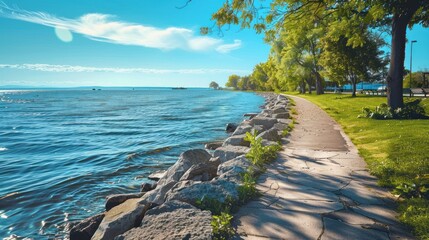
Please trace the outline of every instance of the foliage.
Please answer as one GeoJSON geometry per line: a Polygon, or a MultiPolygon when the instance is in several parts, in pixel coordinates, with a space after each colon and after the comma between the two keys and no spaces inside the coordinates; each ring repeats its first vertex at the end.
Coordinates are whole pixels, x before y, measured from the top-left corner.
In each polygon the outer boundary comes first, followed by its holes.
{"type": "Polygon", "coordinates": [[[420,105],[421,99],[417,99],[413,101],[406,102],[403,108],[398,108],[394,110],[385,103],[381,104],[376,107],[374,111],[367,107],[364,107],[362,111],[364,115],[360,115],[357,117],[362,117],[376,119],[418,119],[427,118],[425,115],[425,109],[420,105]]]}
{"type": "MultiPolygon", "coordinates": [[[[429,87],[429,77],[427,74],[426,78],[426,82],[424,82],[423,73],[422,71],[417,71],[419,72],[413,72],[412,74],[412,78],[411,87],[414,88],[425,88],[429,87]]],[[[404,86],[405,87],[410,88],[410,75],[409,73],[405,75],[403,84],[404,86]]],[[[425,72],[429,72],[429,70],[425,70],[425,72]]]]}
{"type": "Polygon", "coordinates": [[[385,67],[388,62],[383,57],[384,52],[379,49],[386,44],[381,38],[377,37],[368,30],[363,33],[365,44],[361,46],[354,47],[347,45],[349,39],[345,37],[339,37],[338,40],[329,38],[326,38],[324,42],[324,51],[321,58],[321,63],[324,67],[324,73],[330,80],[338,83],[339,84],[350,83],[353,87],[352,95],[356,97],[356,85],[358,81],[366,81],[381,80],[381,78],[384,74],[385,67]]]}
{"type": "Polygon", "coordinates": [[[253,131],[255,132],[252,134],[248,132],[247,131],[246,136],[244,140],[250,142],[250,150],[246,155],[247,158],[251,160],[254,165],[259,167],[263,167],[263,164],[268,162],[276,158],[277,157],[277,153],[281,148],[281,146],[277,144],[276,145],[264,146],[262,144],[262,138],[258,138],[257,135],[257,131],[253,131]]]}
{"type": "Polygon", "coordinates": [[[424,199],[419,198],[415,198],[404,201],[401,205],[399,209],[400,213],[399,220],[410,226],[414,228],[414,233],[422,239],[429,240],[429,201],[424,199]]]}
{"type": "Polygon", "coordinates": [[[235,89],[238,89],[238,82],[240,78],[240,76],[233,74],[234,75],[230,75],[226,84],[224,85],[227,87],[231,87],[235,89]]]}
{"type": "Polygon", "coordinates": [[[217,199],[205,197],[201,198],[203,199],[196,200],[196,206],[203,210],[208,210],[212,212],[213,214],[218,215],[222,213],[220,212],[229,212],[231,209],[233,205],[234,201],[231,197],[227,197],[224,202],[222,202],[217,199]]]}
{"type": "Polygon", "coordinates": [[[242,185],[240,185],[237,189],[239,197],[239,202],[240,204],[244,204],[251,199],[252,199],[260,194],[259,193],[256,188],[256,179],[253,167],[251,165],[247,170],[247,171],[242,173],[241,175],[242,179],[242,185]]]}
{"type": "MultiPolygon", "coordinates": [[[[392,36],[390,69],[387,75],[388,91],[388,105],[395,109],[403,106],[402,88],[406,33],[407,26],[411,28],[414,24],[420,24],[425,27],[429,27],[429,0],[409,0],[395,1],[385,0],[363,1],[355,0],[347,1],[331,0],[333,1],[321,0],[317,1],[309,0],[238,1],[234,0],[224,0],[224,4],[212,15],[212,20],[215,20],[218,28],[232,24],[238,25],[242,28],[252,28],[258,33],[265,33],[265,40],[272,44],[272,54],[277,60],[276,75],[281,89],[296,90],[292,87],[300,86],[300,90],[304,92],[306,83],[315,82],[317,94],[323,93],[323,86],[324,78],[320,73],[326,65],[320,63],[320,57],[326,49],[324,45],[324,41],[337,42],[342,38],[346,46],[352,48],[365,47],[368,41],[365,32],[370,31],[379,33],[388,32],[388,27],[392,36]]],[[[348,61],[340,62],[340,67],[346,67],[348,61]]],[[[333,63],[329,63],[329,67],[335,67],[333,63]]]]}
{"type": "Polygon", "coordinates": [[[419,175],[412,181],[410,181],[402,183],[395,188],[394,193],[399,195],[399,197],[408,198],[424,198],[429,199],[429,174],[425,174],[421,176],[419,175]]]}
{"type": "Polygon", "coordinates": [[[219,84],[214,81],[212,81],[209,85],[210,88],[217,89],[219,88],[219,84]]]}
{"type": "Polygon", "coordinates": [[[214,239],[230,239],[234,234],[234,230],[232,226],[231,225],[231,221],[234,217],[232,215],[226,212],[221,212],[220,215],[213,215],[212,217],[211,226],[213,227],[214,239]]]}
{"type": "MultiPolygon", "coordinates": [[[[371,174],[377,176],[381,185],[393,189],[403,183],[411,184],[417,176],[423,176],[429,173],[429,160],[427,152],[429,144],[429,137],[428,119],[395,120],[385,121],[375,121],[371,119],[363,118],[356,118],[363,107],[369,107],[374,108],[384,102],[386,98],[378,96],[359,96],[353,99],[349,96],[340,96],[332,94],[318,95],[300,95],[300,96],[312,101],[328,112],[342,127],[346,133],[357,147],[361,156],[365,159],[371,174]]],[[[421,198],[416,198],[412,199],[405,199],[399,203],[400,220],[405,223],[409,224],[414,230],[417,235],[424,239],[429,239],[429,200],[421,198]]],[[[419,105],[425,108],[425,112],[429,112],[429,99],[422,99],[419,105]]]]}

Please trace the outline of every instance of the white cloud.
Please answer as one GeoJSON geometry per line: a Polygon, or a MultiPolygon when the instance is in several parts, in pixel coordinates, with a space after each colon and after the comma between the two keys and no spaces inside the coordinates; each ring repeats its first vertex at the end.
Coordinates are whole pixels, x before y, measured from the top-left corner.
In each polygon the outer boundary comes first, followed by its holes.
{"type": "Polygon", "coordinates": [[[224,44],[217,47],[216,50],[217,51],[221,53],[228,53],[232,51],[240,48],[242,43],[241,40],[234,40],[234,43],[230,44],[224,44]]]}
{"type": "Polygon", "coordinates": [[[123,68],[101,67],[91,67],[81,66],[63,65],[41,64],[0,64],[0,69],[9,69],[26,70],[48,72],[62,72],[69,73],[92,72],[99,72],[122,73],[133,73],[156,74],[197,74],[220,73],[249,73],[245,70],[231,69],[203,69],[205,68],[197,69],[160,69],[138,68],[123,68]]]}
{"type": "Polygon", "coordinates": [[[56,28],[69,30],[71,32],[84,35],[92,40],[124,45],[132,45],[167,50],[180,49],[194,51],[204,51],[215,50],[221,53],[227,53],[241,47],[241,40],[236,40],[231,44],[225,44],[223,40],[205,36],[197,36],[194,31],[190,29],[175,27],[159,28],[116,20],[115,16],[106,14],[92,13],[84,15],[77,19],[70,19],[57,17],[47,13],[26,11],[18,8],[12,8],[0,1],[0,17],[14,19],[56,28]]]}

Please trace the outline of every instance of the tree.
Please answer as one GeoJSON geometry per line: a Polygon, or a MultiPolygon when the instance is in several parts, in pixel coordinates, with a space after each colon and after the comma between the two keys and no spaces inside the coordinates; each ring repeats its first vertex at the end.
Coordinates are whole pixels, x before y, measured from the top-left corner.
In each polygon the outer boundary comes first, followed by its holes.
{"type": "Polygon", "coordinates": [[[218,83],[217,83],[214,81],[212,81],[209,85],[209,87],[215,89],[216,91],[219,87],[218,83]]]}
{"type": "Polygon", "coordinates": [[[409,73],[405,76],[403,85],[407,88],[413,87],[411,88],[425,88],[429,87],[428,84],[428,80],[426,80],[426,84],[424,81],[423,74],[422,70],[417,72],[413,72],[412,74],[412,78],[411,87],[410,84],[410,75],[409,73]]]}
{"type": "Polygon", "coordinates": [[[324,67],[324,74],[331,80],[341,84],[348,82],[352,84],[352,96],[356,97],[356,85],[358,80],[365,81],[372,81],[377,74],[382,71],[387,63],[384,59],[382,55],[384,52],[379,49],[385,44],[383,40],[376,37],[368,31],[365,34],[365,44],[354,48],[347,45],[348,39],[344,37],[340,37],[337,42],[328,37],[324,42],[324,51],[322,55],[321,61],[324,67]]]}
{"type": "Polygon", "coordinates": [[[240,81],[240,76],[233,74],[234,75],[230,75],[226,84],[224,85],[227,87],[231,87],[235,89],[236,91],[238,88],[238,84],[237,86],[239,79],[240,81]]]}
{"type": "MultiPolygon", "coordinates": [[[[265,32],[267,41],[272,41],[281,30],[288,27],[285,23],[290,19],[307,21],[314,20],[315,27],[319,26],[317,20],[329,19],[326,23],[326,35],[335,39],[345,36],[348,40],[347,45],[354,47],[361,46],[365,44],[361,34],[363,29],[350,27],[355,23],[369,24],[373,28],[385,26],[390,26],[392,35],[389,72],[386,80],[388,85],[387,96],[389,106],[395,109],[403,106],[402,86],[406,36],[407,26],[411,27],[415,24],[421,24],[425,27],[429,26],[429,0],[376,0],[370,1],[352,0],[348,1],[336,0],[280,0],[270,1],[268,6],[256,7],[254,0],[243,1],[237,0],[225,0],[222,7],[212,15],[212,19],[216,21],[216,25],[220,28],[225,25],[238,24],[243,28],[253,27],[257,33],[265,32]],[[269,10],[268,14],[264,14],[261,10],[269,10]]],[[[316,79],[320,79],[320,75],[316,74],[316,79]]]]}

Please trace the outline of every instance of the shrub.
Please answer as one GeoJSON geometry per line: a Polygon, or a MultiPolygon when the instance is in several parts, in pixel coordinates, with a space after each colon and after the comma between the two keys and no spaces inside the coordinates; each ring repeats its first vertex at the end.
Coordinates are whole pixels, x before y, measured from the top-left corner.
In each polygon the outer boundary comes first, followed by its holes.
{"type": "Polygon", "coordinates": [[[418,99],[404,103],[404,107],[393,110],[385,103],[381,104],[376,107],[374,111],[367,107],[364,107],[362,110],[363,114],[358,116],[359,117],[369,118],[374,119],[416,119],[427,118],[425,114],[424,108],[420,105],[421,101],[422,100],[418,99]]]}
{"type": "Polygon", "coordinates": [[[234,234],[234,230],[232,226],[231,225],[231,221],[233,218],[233,216],[226,212],[221,212],[220,215],[213,215],[212,217],[211,226],[213,227],[214,239],[230,239],[234,234]]]}
{"type": "Polygon", "coordinates": [[[246,157],[251,160],[254,165],[259,167],[263,167],[263,164],[270,161],[271,160],[275,159],[277,156],[277,152],[282,148],[279,144],[267,146],[263,146],[262,143],[262,138],[257,138],[257,131],[253,131],[255,132],[252,134],[248,132],[246,134],[245,141],[251,142],[250,143],[250,150],[247,154],[246,157]]]}
{"type": "Polygon", "coordinates": [[[417,176],[413,181],[405,183],[400,184],[395,188],[394,193],[399,195],[400,197],[409,198],[424,198],[429,199],[429,174],[426,174],[422,176],[417,176]]]}

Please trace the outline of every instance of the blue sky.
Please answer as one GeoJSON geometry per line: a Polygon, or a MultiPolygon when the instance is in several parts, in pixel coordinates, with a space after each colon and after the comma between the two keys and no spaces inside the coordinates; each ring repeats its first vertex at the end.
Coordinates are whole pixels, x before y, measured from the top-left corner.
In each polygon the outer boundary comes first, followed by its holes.
{"type": "MultiPolygon", "coordinates": [[[[223,86],[228,76],[234,73],[241,75],[250,74],[255,64],[265,61],[269,52],[269,47],[263,41],[261,35],[257,35],[251,30],[239,30],[235,27],[223,32],[223,37],[215,33],[208,36],[199,36],[199,27],[204,26],[211,26],[210,15],[221,6],[222,1],[195,0],[183,9],[176,8],[185,4],[187,0],[129,0],[125,1],[115,0],[94,0],[90,1],[78,0],[64,0],[59,3],[53,0],[36,1],[32,0],[0,2],[0,85],[59,86],[168,86],[207,87],[211,81],[216,81],[223,86]]],[[[417,40],[413,47],[413,70],[429,69],[429,29],[415,27],[408,35],[409,39],[417,40]]],[[[409,69],[409,43],[408,46],[405,66],[409,69]]]]}

